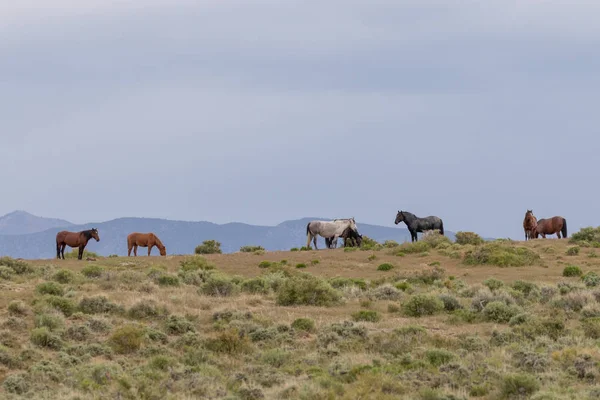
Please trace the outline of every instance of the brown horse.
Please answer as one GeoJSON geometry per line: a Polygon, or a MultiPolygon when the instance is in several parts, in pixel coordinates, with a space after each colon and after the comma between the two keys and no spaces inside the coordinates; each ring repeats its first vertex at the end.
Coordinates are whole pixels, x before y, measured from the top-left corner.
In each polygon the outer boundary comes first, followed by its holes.
{"type": "Polygon", "coordinates": [[[534,231],[537,224],[537,220],[535,216],[533,215],[532,210],[527,210],[523,223],[523,227],[525,232],[525,240],[532,239],[533,237],[533,231],[534,231]]]}
{"type": "Polygon", "coordinates": [[[98,243],[100,240],[97,229],[93,228],[94,229],[78,232],[62,231],[57,233],[56,240],[57,258],[60,259],[62,254],[62,259],[64,259],[64,250],[67,245],[73,248],[78,247],[79,249],[78,259],[81,260],[83,255],[84,249],[90,239],[94,238],[98,243]]]}
{"type": "Polygon", "coordinates": [[[566,219],[560,216],[555,216],[549,219],[541,219],[537,221],[537,225],[533,232],[534,238],[538,238],[539,235],[546,239],[546,235],[556,234],[559,239],[561,238],[561,232],[563,238],[567,238],[567,224],[566,219]]]}
{"type": "Polygon", "coordinates": [[[153,233],[141,233],[135,232],[128,235],[127,239],[128,251],[128,256],[130,256],[132,248],[134,252],[134,256],[137,256],[137,247],[148,247],[148,257],[151,253],[152,247],[156,246],[159,250],[161,256],[166,256],[166,248],[157,236],[153,233]]]}

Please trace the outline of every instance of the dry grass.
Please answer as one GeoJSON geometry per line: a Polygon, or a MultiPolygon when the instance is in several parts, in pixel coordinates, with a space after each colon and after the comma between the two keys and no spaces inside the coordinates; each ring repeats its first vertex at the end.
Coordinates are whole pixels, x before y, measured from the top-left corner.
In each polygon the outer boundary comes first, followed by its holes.
{"type": "Polygon", "coordinates": [[[396,254],[402,246],[371,251],[323,250],[319,251],[218,254],[204,256],[216,269],[199,272],[194,284],[159,285],[159,274],[177,276],[183,257],[100,258],[95,262],[68,260],[27,260],[33,271],[1,280],[0,317],[0,398],[37,395],[46,398],[228,398],[232,399],[364,398],[438,399],[447,398],[513,398],[512,392],[553,393],[551,399],[588,398],[600,380],[595,366],[600,360],[595,337],[600,329],[580,311],[582,306],[595,319],[595,305],[600,297],[593,287],[587,289],[578,277],[562,276],[567,263],[600,274],[600,263],[585,250],[563,259],[569,245],[565,240],[535,240],[506,245],[528,247],[542,258],[537,265],[504,268],[487,265],[468,266],[449,253],[463,255],[475,246],[448,245],[422,252],[396,254]],[[325,281],[335,277],[362,279],[366,288],[351,282],[336,289],[342,300],[325,307],[307,305],[277,306],[277,285],[264,294],[249,294],[239,290],[243,280],[271,273],[284,280],[286,274],[308,273],[325,281]],[[58,270],[70,270],[74,275],[59,285],[65,300],[77,306],[83,298],[105,297],[112,306],[100,314],[76,312],[64,318],[43,291],[56,286],[42,283],[63,279],[58,270]],[[435,300],[442,294],[456,299],[457,310],[447,311],[436,306],[432,316],[411,317],[404,306],[417,296],[435,300]],[[490,322],[484,311],[486,302],[504,301],[526,316],[490,322]],[[237,291],[220,296],[204,295],[201,288],[208,276],[218,276],[234,285],[237,291]],[[150,304],[161,312],[147,312],[144,318],[131,319],[127,311],[138,304],[150,304]],[[314,321],[314,330],[294,330],[290,325],[300,317],[314,321]],[[491,292],[482,283],[492,277],[505,283],[491,292]],[[29,339],[37,321],[49,321],[50,327],[35,331],[36,339],[29,339]],[[88,264],[101,266],[101,272],[85,275],[81,273],[88,264]],[[377,266],[388,262],[395,268],[380,272],[377,266]],[[272,262],[271,268],[258,268],[261,261],[272,262]],[[395,296],[380,296],[383,286],[395,296]],[[303,263],[308,267],[299,271],[293,266],[303,263]],[[116,341],[115,334],[125,335],[126,340],[116,341]],[[474,311],[473,298],[482,303],[474,311]],[[513,284],[519,280],[536,285],[513,284]],[[526,385],[521,391],[513,386],[526,385]]]}

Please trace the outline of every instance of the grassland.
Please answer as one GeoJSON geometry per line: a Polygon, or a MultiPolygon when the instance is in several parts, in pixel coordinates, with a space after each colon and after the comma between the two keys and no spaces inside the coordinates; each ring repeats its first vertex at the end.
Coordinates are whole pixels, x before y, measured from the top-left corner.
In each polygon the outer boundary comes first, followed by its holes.
{"type": "Polygon", "coordinates": [[[505,241],[465,246],[435,238],[415,245],[376,244],[371,250],[332,250],[280,252],[245,252],[221,255],[120,258],[100,258],[92,262],[72,260],[0,260],[0,398],[91,399],[426,399],[588,399],[600,397],[600,277],[600,259],[592,247],[577,247],[565,240],[540,239],[525,243],[505,241]]]}

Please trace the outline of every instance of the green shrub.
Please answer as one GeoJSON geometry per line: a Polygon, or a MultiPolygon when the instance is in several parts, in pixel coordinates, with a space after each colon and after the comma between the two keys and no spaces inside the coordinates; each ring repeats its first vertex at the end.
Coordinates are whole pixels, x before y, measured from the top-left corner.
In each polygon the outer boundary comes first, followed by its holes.
{"type": "Polygon", "coordinates": [[[299,251],[299,248],[295,247],[290,249],[291,252],[295,252],[299,251]]]}
{"type": "Polygon", "coordinates": [[[388,263],[382,263],[384,264],[380,264],[377,268],[378,271],[388,271],[394,268],[393,265],[392,265],[388,263]]]}
{"type": "Polygon", "coordinates": [[[71,325],[65,333],[66,338],[77,341],[84,341],[90,338],[92,334],[90,328],[85,325],[71,325]]]}
{"type": "Polygon", "coordinates": [[[205,258],[199,255],[195,255],[190,257],[186,257],[185,259],[180,262],[180,271],[184,272],[193,271],[204,270],[206,271],[215,269],[215,266],[212,264],[205,258]]]}
{"type": "Polygon", "coordinates": [[[206,281],[199,289],[199,293],[204,295],[216,297],[228,297],[237,294],[239,289],[237,285],[233,282],[231,278],[215,274],[208,277],[206,281]]]}
{"type": "Polygon", "coordinates": [[[579,266],[572,265],[567,265],[563,270],[562,276],[567,277],[576,277],[582,276],[583,273],[579,266]]]}
{"type": "Polygon", "coordinates": [[[504,267],[513,266],[517,267],[522,266],[535,265],[539,263],[541,259],[539,255],[530,249],[525,247],[517,247],[501,242],[486,243],[474,249],[466,252],[464,258],[464,263],[468,265],[494,265],[504,267]]]}
{"type": "Polygon", "coordinates": [[[539,390],[540,385],[534,376],[526,374],[513,374],[503,377],[501,382],[500,391],[501,397],[507,399],[526,397],[530,396],[534,393],[539,390]]]}
{"type": "Polygon", "coordinates": [[[20,300],[14,300],[9,303],[9,304],[7,308],[10,315],[17,316],[24,316],[28,314],[28,308],[24,302],[20,300]]]}
{"type": "Polygon", "coordinates": [[[320,263],[320,260],[316,259],[312,259],[314,260],[311,260],[311,265],[316,265],[320,263]]]}
{"type": "Polygon", "coordinates": [[[297,265],[296,263],[296,268],[299,269],[305,269],[307,267],[305,263],[298,263],[297,265]]]}
{"type": "Polygon", "coordinates": [[[64,291],[62,287],[58,284],[54,282],[43,282],[45,283],[38,284],[36,287],[36,292],[43,295],[46,294],[58,296],[62,296],[64,295],[64,291]]]}
{"type": "Polygon", "coordinates": [[[296,330],[300,331],[309,332],[313,332],[317,329],[315,327],[315,323],[312,319],[308,318],[298,318],[292,322],[291,327],[296,330]]]}
{"type": "Polygon", "coordinates": [[[516,306],[508,305],[503,302],[499,301],[493,301],[486,305],[483,311],[485,318],[489,321],[500,323],[508,323],[511,318],[518,314],[520,310],[516,306]]]}
{"type": "Polygon", "coordinates": [[[266,261],[261,261],[258,266],[260,268],[268,268],[277,263],[273,263],[269,261],[264,260],[266,261]]]}
{"type": "Polygon", "coordinates": [[[202,244],[197,246],[195,249],[195,254],[221,254],[222,252],[221,247],[221,243],[215,240],[205,240],[202,244]]]}
{"type": "Polygon", "coordinates": [[[243,281],[240,287],[243,292],[253,294],[268,294],[270,289],[268,282],[264,279],[259,277],[248,279],[243,281]]]}
{"type": "Polygon", "coordinates": [[[308,274],[303,274],[287,279],[281,286],[277,292],[276,303],[281,306],[302,305],[325,306],[331,306],[340,302],[341,298],[341,294],[325,281],[308,274]]]}
{"type": "Polygon", "coordinates": [[[455,240],[457,244],[464,245],[479,245],[484,243],[484,241],[477,233],[471,232],[466,232],[460,231],[455,233],[455,240]]]}
{"type": "Polygon", "coordinates": [[[451,312],[463,308],[459,301],[454,296],[447,294],[441,294],[443,295],[439,295],[440,300],[442,301],[444,305],[444,309],[451,312]]]}
{"type": "Polygon", "coordinates": [[[20,260],[16,260],[10,257],[0,257],[0,266],[5,266],[11,268],[15,274],[21,275],[24,274],[31,273],[35,270],[29,264],[24,261],[20,260]]]}
{"type": "Polygon", "coordinates": [[[122,307],[116,304],[111,302],[104,296],[97,296],[93,297],[85,297],[80,301],[79,306],[79,310],[86,314],[92,314],[109,313],[118,312],[122,311],[122,307]]]}
{"type": "Polygon", "coordinates": [[[5,390],[9,393],[13,393],[18,395],[22,395],[26,393],[30,390],[30,385],[29,380],[27,374],[23,373],[18,373],[20,374],[15,374],[7,376],[4,381],[3,385],[5,390]]]}
{"type": "Polygon", "coordinates": [[[104,271],[104,270],[101,266],[93,264],[89,264],[82,269],[81,273],[88,278],[97,278],[101,277],[104,271]]]}
{"type": "Polygon", "coordinates": [[[352,314],[352,317],[354,321],[376,322],[377,322],[381,320],[381,316],[380,315],[377,311],[367,310],[361,310],[352,314]]]}
{"type": "Polygon", "coordinates": [[[434,349],[425,351],[425,357],[430,364],[434,366],[438,367],[451,361],[455,358],[454,354],[446,350],[442,349],[434,349]]]}
{"type": "Polygon", "coordinates": [[[411,297],[408,301],[404,303],[403,308],[406,315],[414,317],[418,317],[436,314],[440,312],[444,309],[444,303],[438,298],[432,295],[424,294],[418,294],[411,297]]]}
{"type": "Polygon", "coordinates": [[[143,320],[160,319],[165,317],[169,314],[168,310],[164,306],[160,307],[154,300],[144,300],[137,303],[130,308],[127,313],[128,317],[138,320],[143,320]]]}
{"type": "Polygon", "coordinates": [[[578,246],[572,246],[574,247],[569,247],[566,252],[566,255],[571,256],[575,256],[579,254],[580,252],[580,247],[578,246]]]}
{"type": "Polygon", "coordinates": [[[494,278],[490,278],[486,280],[482,283],[486,286],[492,291],[494,291],[499,289],[504,286],[504,282],[500,280],[494,278]]]}
{"type": "Polygon", "coordinates": [[[595,287],[599,285],[600,283],[600,276],[594,272],[593,271],[587,273],[581,278],[584,283],[587,287],[595,287]]]}
{"type": "Polygon", "coordinates": [[[206,348],[216,353],[237,354],[249,352],[251,349],[251,345],[247,336],[241,335],[237,329],[231,329],[221,333],[216,337],[208,340],[205,344],[206,348]]]}
{"type": "MultiPolygon", "coordinates": [[[[66,258],[64,259],[76,259],[78,258],[79,250],[78,248],[74,248],[69,252],[65,253],[64,257],[66,258]]],[[[96,259],[101,257],[97,254],[97,253],[86,250],[84,250],[82,257],[83,260],[87,260],[85,259],[90,258],[96,259]]]]}
{"type": "Polygon", "coordinates": [[[387,240],[383,242],[383,247],[388,248],[395,248],[401,245],[397,242],[393,240],[387,240]]]}
{"type": "Polygon", "coordinates": [[[44,297],[45,304],[46,303],[53,308],[61,311],[64,315],[68,317],[72,315],[77,309],[76,304],[72,300],[58,296],[48,295],[44,297]]]}
{"type": "Polygon", "coordinates": [[[400,290],[390,284],[384,284],[372,289],[368,292],[368,295],[375,298],[379,300],[398,300],[402,294],[400,290]]]}
{"type": "Polygon", "coordinates": [[[415,254],[422,253],[426,252],[430,250],[430,246],[427,242],[421,241],[416,242],[404,243],[399,247],[399,250],[394,254],[403,256],[406,254],[415,254]]]}
{"type": "Polygon", "coordinates": [[[411,284],[405,281],[402,281],[395,284],[395,287],[403,292],[412,293],[413,291],[411,284]]]}
{"type": "Polygon", "coordinates": [[[583,330],[586,337],[593,339],[600,339],[600,317],[594,317],[592,318],[587,318],[583,320],[581,325],[583,330]]]}
{"type": "Polygon", "coordinates": [[[515,290],[522,293],[527,298],[534,298],[540,296],[540,290],[538,286],[534,283],[520,280],[517,280],[510,286],[515,290]]]}
{"type": "Polygon", "coordinates": [[[329,283],[333,288],[340,289],[346,287],[355,286],[362,290],[366,290],[368,285],[364,279],[357,278],[335,277],[329,279],[329,283]]]}
{"type": "Polygon", "coordinates": [[[172,286],[174,287],[179,286],[180,283],[178,277],[174,275],[168,274],[162,274],[164,275],[160,275],[156,280],[156,283],[160,285],[161,286],[172,286]]]}
{"type": "Polygon", "coordinates": [[[423,234],[421,241],[426,244],[431,248],[436,248],[442,245],[448,245],[452,243],[449,238],[441,234],[437,231],[428,231],[423,234]]]}
{"type": "Polygon", "coordinates": [[[116,353],[121,354],[130,354],[136,352],[140,349],[143,342],[144,334],[143,328],[135,325],[126,325],[116,330],[109,338],[109,344],[116,353]]]}
{"type": "Polygon", "coordinates": [[[12,268],[2,265],[0,265],[0,278],[6,280],[10,280],[14,274],[14,270],[12,268]]]}
{"type": "Polygon", "coordinates": [[[437,267],[429,268],[425,269],[412,276],[408,277],[408,280],[412,283],[422,283],[428,285],[430,285],[437,281],[442,280],[444,277],[446,272],[444,268],[439,267],[435,266],[437,267]]]}
{"type": "Polygon", "coordinates": [[[593,227],[585,227],[578,232],[573,234],[570,239],[570,243],[578,244],[581,246],[587,247],[591,246],[598,247],[600,244],[600,227],[595,228],[593,227]]]}
{"type": "Polygon", "coordinates": [[[265,249],[261,246],[243,246],[240,248],[240,252],[251,253],[258,251],[265,251],[265,249]]]}
{"type": "Polygon", "coordinates": [[[165,326],[167,333],[175,335],[180,335],[184,334],[188,332],[194,332],[196,331],[195,327],[192,322],[181,316],[176,315],[172,315],[165,321],[165,326]]]}
{"type": "Polygon", "coordinates": [[[43,327],[39,328],[36,328],[31,331],[30,338],[31,342],[39,347],[43,347],[55,350],[59,350],[63,345],[63,343],[60,337],[51,332],[47,327],[43,327]]]}
{"type": "Polygon", "coordinates": [[[54,274],[53,279],[54,280],[60,283],[64,284],[73,283],[75,279],[75,275],[72,271],[64,269],[61,269],[54,274]]]}
{"type": "Polygon", "coordinates": [[[34,324],[36,328],[40,328],[45,327],[51,331],[55,331],[60,330],[65,327],[65,323],[64,319],[61,315],[51,314],[40,314],[35,317],[34,324]]]}

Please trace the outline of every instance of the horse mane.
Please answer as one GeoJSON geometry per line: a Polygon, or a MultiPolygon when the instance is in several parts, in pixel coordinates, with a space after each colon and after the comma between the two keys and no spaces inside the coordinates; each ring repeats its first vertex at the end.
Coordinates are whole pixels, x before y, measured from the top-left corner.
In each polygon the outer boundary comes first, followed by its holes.
{"type": "Polygon", "coordinates": [[[165,248],[165,247],[159,238],[154,234],[152,235],[154,236],[156,243],[157,247],[161,248],[165,248]]]}
{"type": "Polygon", "coordinates": [[[92,233],[93,229],[88,229],[90,230],[85,230],[80,232],[81,235],[82,233],[87,240],[88,240],[92,238],[92,233]]]}

